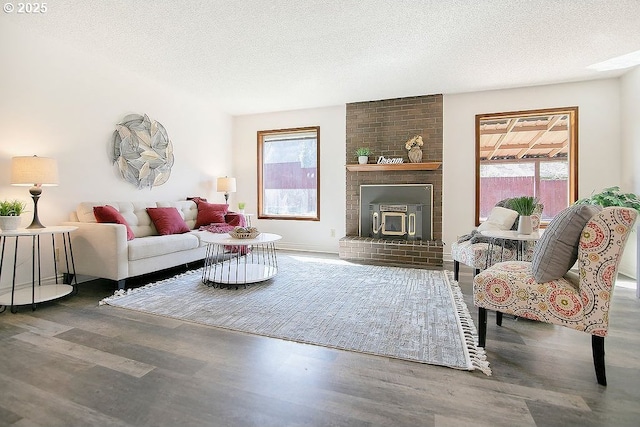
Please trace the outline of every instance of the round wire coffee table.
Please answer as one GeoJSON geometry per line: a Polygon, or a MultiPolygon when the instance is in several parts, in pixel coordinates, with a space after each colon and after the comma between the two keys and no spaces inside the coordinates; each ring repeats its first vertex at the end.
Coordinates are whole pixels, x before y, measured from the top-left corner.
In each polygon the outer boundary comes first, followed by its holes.
{"type": "Polygon", "coordinates": [[[279,235],[270,233],[261,233],[257,237],[249,239],[232,238],[228,233],[222,234],[204,233],[202,240],[207,243],[206,253],[202,275],[202,283],[211,286],[232,286],[245,285],[268,280],[277,274],[278,268],[275,243],[283,237],[279,235]]]}

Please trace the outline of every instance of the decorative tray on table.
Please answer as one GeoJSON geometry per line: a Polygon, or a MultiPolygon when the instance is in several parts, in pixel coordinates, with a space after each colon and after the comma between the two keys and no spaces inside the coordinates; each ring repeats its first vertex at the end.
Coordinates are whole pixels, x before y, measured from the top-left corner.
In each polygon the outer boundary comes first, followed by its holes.
{"type": "Polygon", "coordinates": [[[232,238],[241,239],[252,239],[258,236],[260,233],[257,228],[253,227],[235,227],[234,230],[230,231],[229,234],[232,238]]]}

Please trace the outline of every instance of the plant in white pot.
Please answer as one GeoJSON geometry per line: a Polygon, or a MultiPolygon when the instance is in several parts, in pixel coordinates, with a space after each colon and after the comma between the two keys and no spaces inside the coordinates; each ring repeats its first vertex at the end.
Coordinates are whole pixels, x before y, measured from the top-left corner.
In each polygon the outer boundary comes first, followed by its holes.
{"type": "Polygon", "coordinates": [[[523,196],[510,199],[508,203],[509,208],[518,212],[519,216],[518,223],[518,234],[531,234],[533,230],[531,219],[531,216],[535,211],[538,204],[538,199],[532,196],[523,196]]]}
{"type": "Polygon", "coordinates": [[[356,156],[357,154],[359,164],[367,164],[368,162],[368,157],[371,153],[370,149],[366,147],[361,147],[357,149],[356,150],[356,156]]]}
{"type": "Polygon", "coordinates": [[[25,211],[26,207],[25,203],[16,199],[17,200],[4,200],[0,201],[0,229],[3,231],[10,231],[15,230],[19,227],[21,220],[20,215],[25,211]]]}

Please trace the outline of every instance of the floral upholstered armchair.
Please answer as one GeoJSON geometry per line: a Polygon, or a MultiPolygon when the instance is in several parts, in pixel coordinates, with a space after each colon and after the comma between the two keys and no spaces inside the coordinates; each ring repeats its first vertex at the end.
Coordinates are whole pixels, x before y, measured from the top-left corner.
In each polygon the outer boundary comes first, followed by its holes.
{"type": "MultiPolygon", "coordinates": [[[[489,245],[489,238],[481,235],[483,227],[503,230],[516,229],[518,222],[518,213],[506,208],[510,199],[505,199],[497,204],[492,210],[487,220],[469,234],[461,237],[451,245],[451,255],[454,262],[454,280],[458,281],[459,275],[460,263],[472,267],[474,276],[487,267],[487,260],[515,260],[517,256],[516,246],[507,244],[503,245],[489,245]],[[491,247],[491,255],[487,254],[491,247]]],[[[532,225],[533,231],[538,231],[540,223],[543,207],[540,203],[532,216],[532,225]]],[[[533,243],[526,242],[523,259],[530,260],[533,252],[533,243]]]]}
{"type": "Polygon", "coordinates": [[[532,262],[512,261],[497,263],[474,277],[473,284],[474,303],[479,309],[479,346],[484,347],[486,342],[487,310],[495,310],[498,325],[502,324],[502,313],[567,327],[591,334],[594,363],[598,384],[606,385],[604,358],[604,338],[608,332],[610,302],[622,253],[628,236],[636,220],[637,213],[634,209],[618,207],[603,208],[592,205],[573,205],[555,217],[535,247],[532,262]],[[578,275],[568,272],[578,259],[578,275]]]}

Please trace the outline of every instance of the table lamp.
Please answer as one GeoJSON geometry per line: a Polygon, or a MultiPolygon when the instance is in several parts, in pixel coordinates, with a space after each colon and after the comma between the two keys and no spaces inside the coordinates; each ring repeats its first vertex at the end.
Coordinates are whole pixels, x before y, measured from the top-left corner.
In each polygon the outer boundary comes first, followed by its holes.
{"type": "Polygon", "coordinates": [[[236,179],[227,177],[218,177],[217,180],[217,192],[224,192],[225,199],[225,203],[229,204],[228,203],[229,192],[236,192],[236,179]]]}
{"type": "Polygon", "coordinates": [[[30,229],[45,228],[41,223],[38,217],[37,203],[42,192],[42,186],[54,186],[58,185],[58,171],[56,159],[35,156],[21,156],[12,158],[11,167],[11,185],[24,186],[31,186],[29,191],[33,199],[34,203],[33,219],[31,223],[27,228],[30,229]]]}

